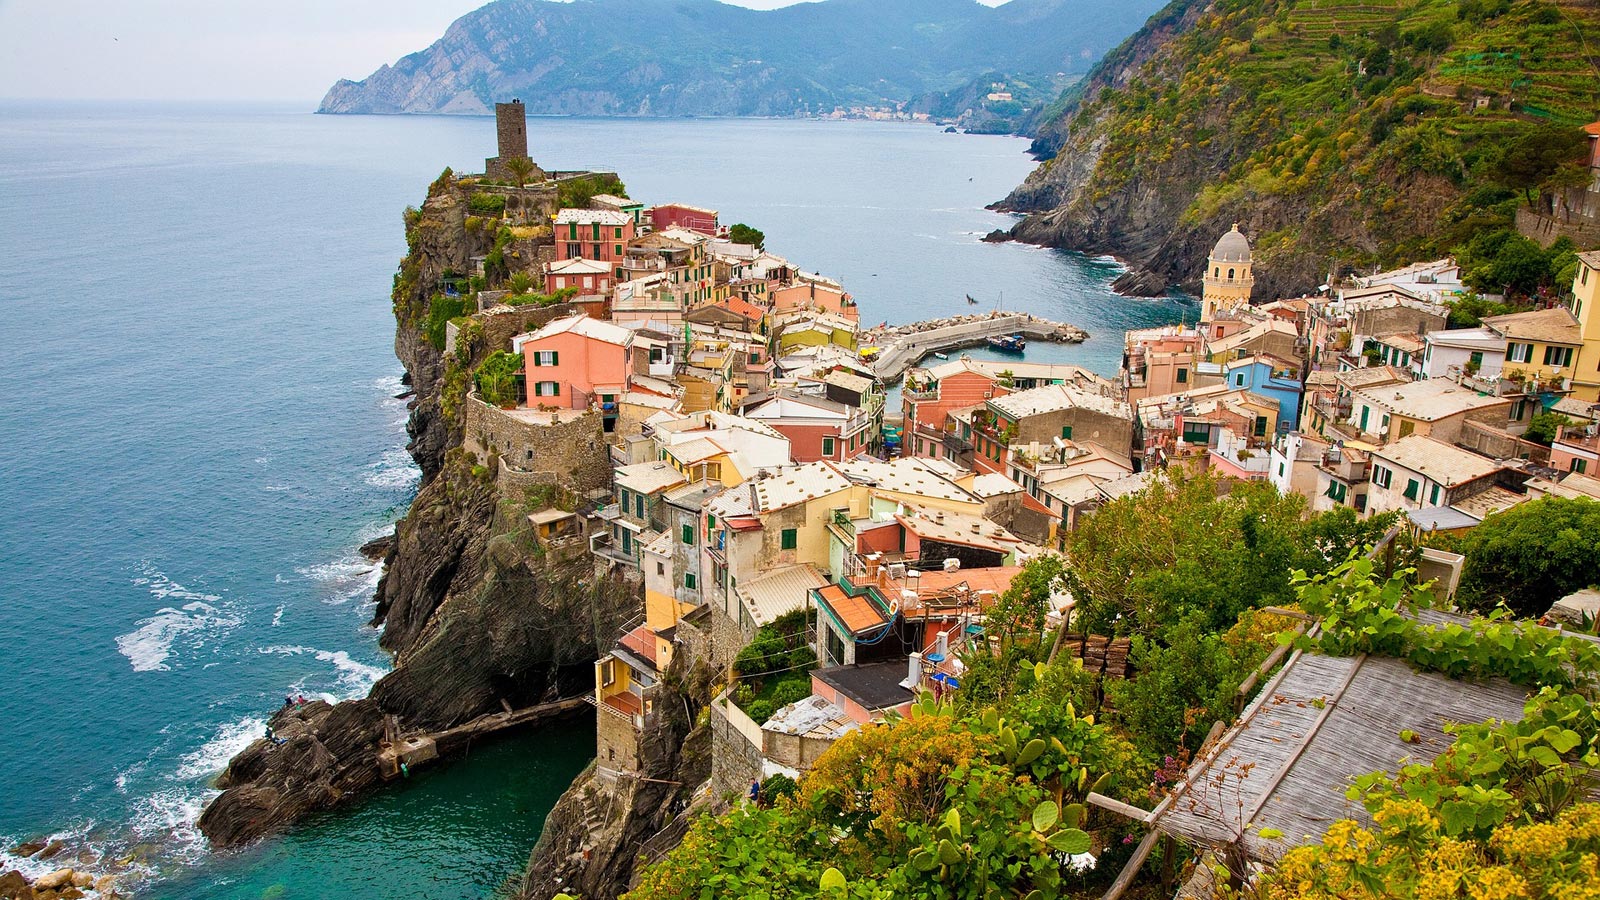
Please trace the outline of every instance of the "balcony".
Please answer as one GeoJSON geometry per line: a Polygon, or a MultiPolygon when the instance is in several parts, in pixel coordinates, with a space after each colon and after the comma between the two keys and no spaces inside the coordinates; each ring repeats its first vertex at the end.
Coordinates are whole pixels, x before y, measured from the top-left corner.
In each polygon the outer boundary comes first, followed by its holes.
{"type": "Polygon", "coordinates": [[[632,554],[623,552],[610,534],[603,533],[590,536],[590,552],[597,557],[616,563],[636,568],[640,565],[639,559],[632,554]]]}

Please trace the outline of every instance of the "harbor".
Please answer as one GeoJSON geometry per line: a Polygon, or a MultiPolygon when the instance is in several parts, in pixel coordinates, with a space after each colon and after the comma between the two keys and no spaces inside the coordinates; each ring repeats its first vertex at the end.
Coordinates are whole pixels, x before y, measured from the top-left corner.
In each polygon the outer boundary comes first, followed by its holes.
{"type": "Polygon", "coordinates": [[[1089,337],[1088,332],[1074,325],[1047,320],[1027,313],[992,312],[985,314],[965,315],[872,329],[862,333],[860,339],[864,357],[874,348],[870,362],[877,377],[886,384],[898,381],[908,369],[927,356],[954,350],[993,345],[997,349],[1020,353],[1027,339],[1056,343],[1079,344],[1089,337]],[[990,339],[996,339],[1008,346],[994,345],[990,339]]]}

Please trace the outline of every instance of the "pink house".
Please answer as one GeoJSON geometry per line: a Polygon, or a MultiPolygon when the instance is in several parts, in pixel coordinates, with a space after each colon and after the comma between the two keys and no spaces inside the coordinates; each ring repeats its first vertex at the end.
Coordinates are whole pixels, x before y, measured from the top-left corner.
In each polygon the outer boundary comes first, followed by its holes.
{"type": "Polygon", "coordinates": [[[651,208],[649,214],[653,229],[659,232],[673,227],[677,227],[713,236],[718,235],[718,211],[681,204],[666,204],[651,208]]]}
{"type": "Polygon", "coordinates": [[[604,262],[613,270],[620,269],[627,245],[635,236],[634,222],[630,215],[614,210],[596,209],[561,209],[554,219],[553,228],[558,260],[581,259],[604,262]]]}
{"type": "Polygon", "coordinates": [[[560,408],[587,409],[593,406],[614,410],[617,400],[627,389],[629,377],[629,352],[633,332],[616,325],[579,314],[555,320],[536,331],[513,338],[513,350],[524,357],[524,371],[528,406],[533,407],[543,404],[560,408]]]}
{"type": "Polygon", "coordinates": [[[1600,437],[1596,436],[1596,425],[1579,425],[1560,428],[1551,448],[1550,467],[1562,472],[1572,472],[1594,476],[1600,473],[1600,437]]]}
{"type": "Polygon", "coordinates": [[[847,460],[867,452],[873,438],[873,417],[861,409],[821,397],[811,396],[788,390],[779,390],[744,407],[742,416],[768,425],[789,439],[792,459],[799,464],[822,460],[839,461],[847,460]]]}
{"type": "Polygon", "coordinates": [[[903,414],[902,455],[949,459],[963,465],[971,465],[972,434],[962,434],[957,423],[950,419],[951,412],[984,404],[985,400],[1006,395],[1011,391],[997,383],[996,378],[964,357],[926,369],[915,369],[908,373],[902,394],[903,414]]]}

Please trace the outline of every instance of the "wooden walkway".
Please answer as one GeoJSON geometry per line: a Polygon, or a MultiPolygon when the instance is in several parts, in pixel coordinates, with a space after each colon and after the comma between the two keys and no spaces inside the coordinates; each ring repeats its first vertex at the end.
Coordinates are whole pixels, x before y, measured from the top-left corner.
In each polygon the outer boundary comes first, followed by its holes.
{"type": "Polygon", "coordinates": [[[443,756],[464,751],[474,740],[503,731],[569,715],[593,700],[589,694],[515,710],[508,707],[502,712],[483,715],[459,726],[435,732],[401,734],[392,715],[386,723],[385,738],[380,745],[377,761],[380,772],[386,780],[405,774],[401,766],[408,770],[443,756]]]}
{"type": "Polygon", "coordinates": [[[1088,338],[1088,333],[1077,326],[1043,319],[1024,313],[992,313],[920,322],[883,329],[874,329],[860,335],[862,346],[876,346],[881,349],[873,366],[875,375],[886,384],[899,380],[907,369],[933,353],[986,345],[988,338],[1021,333],[1031,340],[1061,343],[1079,343],[1088,338]]]}

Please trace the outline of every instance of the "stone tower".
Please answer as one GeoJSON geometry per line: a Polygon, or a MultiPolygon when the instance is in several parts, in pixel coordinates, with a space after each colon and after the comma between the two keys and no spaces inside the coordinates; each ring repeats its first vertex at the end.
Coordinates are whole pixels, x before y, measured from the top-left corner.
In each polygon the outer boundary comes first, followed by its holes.
{"type": "Polygon", "coordinates": [[[495,103],[498,144],[498,157],[503,160],[528,157],[525,108],[519,99],[514,99],[509,103],[495,103]]]}
{"type": "MultiPolygon", "coordinates": [[[[485,160],[485,174],[491,181],[510,181],[517,177],[506,163],[513,159],[529,160],[525,106],[517,98],[510,103],[495,103],[498,155],[485,160]]],[[[528,173],[527,178],[530,182],[544,181],[546,174],[535,165],[528,173]]]]}
{"type": "Polygon", "coordinates": [[[1201,323],[1210,323],[1218,313],[1248,305],[1253,287],[1252,250],[1248,240],[1235,223],[1230,230],[1219,239],[1210,254],[1204,276],[1203,298],[1201,323]]]}

